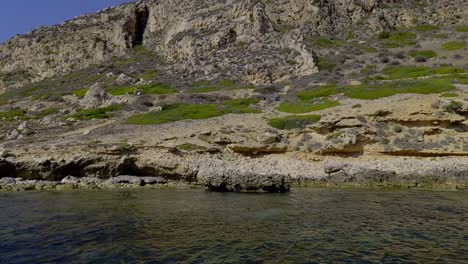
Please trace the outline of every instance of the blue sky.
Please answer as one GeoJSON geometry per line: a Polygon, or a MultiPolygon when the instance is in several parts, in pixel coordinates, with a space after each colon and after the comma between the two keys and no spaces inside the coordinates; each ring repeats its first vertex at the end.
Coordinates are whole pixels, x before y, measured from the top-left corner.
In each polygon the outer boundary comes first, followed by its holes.
{"type": "Polygon", "coordinates": [[[0,0],[0,44],[17,34],[22,34],[26,33],[30,30],[43,25],[54,25],[82,14],[92,13],[104,8],[128,2],[132,2],[132,0],[0,0]]]}

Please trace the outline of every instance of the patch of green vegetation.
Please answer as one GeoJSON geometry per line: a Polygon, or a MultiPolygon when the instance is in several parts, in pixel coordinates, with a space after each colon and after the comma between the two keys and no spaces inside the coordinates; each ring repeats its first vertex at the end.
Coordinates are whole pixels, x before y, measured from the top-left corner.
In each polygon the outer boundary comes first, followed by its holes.
{"type": "Polygon", "coordinates": [[[321,99],[314,102],[300,101],[286,102],[282,102],[278,108],[277,109],[282,112],[293,113],[306,113],[314,111],[317,111],[337,106],[340,104],[338,102],[327,99],[321,99]]]}
{"type": "Polygon", "coordinates": [[[454,113],[458,113],[462,110],[463,106],[463,104],[461,102],[453,101],[451,103],[444,107],[446,112],[454,113]]]}
{"type": "Polygon", "coordinates": [[[154,69],[150,69],[146,71],[142,74],[138,76],[136,76],[140,79],[149,80],[154,78],[156,74],[158,74],[159,71],[154,69]]]}
{"type": "Polygon", "coordinates": [[[226,113],[260,113],[260,111],[259,110],[251,109],[250,106],[259,102],[259,100],[257,99],[249,98],[246,98],[242,99],[235,99],[226,101],[222,106],[223,110],[228,112],[226,113]]]}
{"type": "Polygon", "coordinates": [[[312,89],[299,92],[296,94],[299,99],[304,100],[312,100],[310,99],[325,97],[336,94],[338,92],[337,89],[337,85],[335,84],[330,84],[328,85],[320,86],[312,89]]]}
{"type": "Polygon", "coordinates": [[[261,111],[249,108],[251,107],[249,106],[259,101],[255,99],[238,99],[226,101],[222,104],[188,104],[182,103],[163,106],[163,111],[156,113],[152,113],[135,115],[129,118],[126,123],[136,125],[152,125],[161,124],[178,121],[192,119],[206,119],[232,113],[257,113],[261,111]]]}
{"type": "Polygon", "coordinates": [[[317,62],[317,66],[320,72],[321,71],[328,71],[330,72],[334,70],[337,64],[328,58],[324,57],[319,57],[317,62]]]}
{"type": "Polygon", "coordinates": [[[79,89],[72,92],[73,95],[77,97],[84,97],[89,89],[90,88],[81,88],[83,89],[79,89]]]}
{"type": "Polygon", "coordinates": [[[442,97],[458,97],[458,95],[459,94],[455,93],[445,92],[447,93],[443,93],[439,96],[442,97]]]}
{"type": "Polygon", "coordinates": [[[291,25],[285,24],[273,23],[273,29],[278,32],[282,33],[286,33],[292,29],[293,27],[291,25]]]}
{"type": "Polygon", "coordinates": [[[33,95],[42,87],[38,86],[34,86],[32,87],[28,87],[24,89],[21,89],[18,93],[19,96],[28,97],[33,95]]]}
{"type": "Polygon", "coordinates": [[[208,92],[219,91],[220,89],[219,87],[215,86],[207,86],[203,87],[196,87],[189,90],[190,93],[204,93],[208,92]]]}
{"type": "Polygon", "coordinates": [[[431,50],[418,50],[420,51],[415,51],[409,52],[409,55],[412,57],[417,57],[417,56],[426,58],[427,59],[432,58],[438,56],[436,55],[438,54],[431,50]]]}
{"type": "Polygon", "coordinates": [[[7,83],[12,83],[20,81],[28,81],[32,79],[33,77],[33,75],[28,71],[23,69],[21,70],[17,70],[0,74],[0,80],[7,83]]]}
{"type": "Polygon", "coordinates": [[[456,31],[461,32],[468,32],[468,26],[465,26],[461,25],[456,27],[456,31]]]}
{"type": "Polygon", "coordinates": [[[201,93],[217,91],[224,89],[231,89],[229,90],[238,89],[251,89],[255,88],[253,85],[249,84],[236,83],[235,81],[229,79],[225,79],[217,82],[205,81],[203,81],[197,82],[193,84],[191,89],[187,91],[190,93],[201,93]]]}
{"type": "Polygon", "coordinates": [[[444,33],[436,33],[438,34],[433,34],[433,37],[436,38],[444,39],[448,37],[448,35],[444,33]]]}
{"type": "Polygon", "coordinates": [[[351,98],[360,99],[376,99],[391,96],[396,94],[407,93],[427,94],[447,92],[453,90],[455,87],[448,80],[438,79],[424,79],[422,80],[403,80],[384,83],[380,85],[375,85],[365,84],[354,86],[350,86],[346,87],[345,91],[345,95],[351,98]]]}
{"type": "Polygon", "coordinates": [[[460,68],[452,67],[442,67],[434,69],[433,70],[433,74],[456,74],[465,73],[465,70],[460,68]]]}
{"type": "Polygon", "coordinates": [[[427,24],[420,24],[422,25],[418,25],[414,27],[415,30],[419,32],[429,32],[434,31],[440,28],[439,27],[439,26],[427,24]]]}
{"type": "Polygon", "coordinates": [[[338,139],[342,134],[342,132],[340,131],[336,131],[332,133],[327,135],[326,138],[327,140],[338,139]]]}
{"type": "Polygon", "coordinates": [[[454,67],[442,67],[434,69],[422,66],[403,66],[399,67],[388,67],[383,70],[383,73],[389,76],[383,79],[391,80],[402,79],[422,77],[427,76],[439,74],[453,74],[462,73],[466,72],[463,69],[454,67]]]}
{"type": "Polygon", "coordinates": [[[115,57],[114,56],[113,61],[117,66],[121,66],[131,64],[137,61],[133,58],[123,58],[115,57]]]}
{"type": "Polygon", "coordinates": [[[142,45],[138,45],[132,48],[132,50],[137,54],[147,54],[145,53],[149,52],[146,48],[146,47],[142,45]]]}
{"type": "Polygon", "coordinates": [[[362,45],[361,50],[368,53],[373,53],[377,52],[377,49],[375,47],[371,46],[363,46],[362,45]]]}
{"type": "Polygon", "coordinates": [[[182,144],[177,146],[177,149],[184,151],[193,151],[206,150],[206,147],[200,146],[195,144],[187,143],[186,144],[182,144]]]}
{"type": "Polygon", "coordinates": [[[236,85],[236,82],[230,79],[225,79],[220,81],[219,80],[218,85],[219,85],[223,87],[230,87],[236,85]]]}
{"type": "Polygon", "coordinates": [[[341,47],[345,44],[344,42],[339,40],[335,40],[322,36],[305,36],[305,42],[312,46],[323,48],[341,47]]]}
{"type": "Polygon", "coordinates": [[[459,41],[450,41],[452,42],[448,42],[441,45],[443,46],[441,46],[443,50],[447,50],[451,51],[452,50],[456,50],[463,49],[466,45],[466,43],[459,41]]]}
{"type": "Polygon", "coordinates": [[[59,112],[60,110],[61,109],[56,107],[53,107],[49,108],[42,110],[39,114],[34,116],[35,119],[41,119],[45,117],[59,112]]]}
{"type": "Polygon", "coordinates": [[[376,68],[376,66],[374,65],[367,65],[361,69],[360,72],[360,73],[365,74],[370,74],[372,70],[376,68]]]}
{"type": "Polygon", "coordinates": [[[382,31],[384,32],[379,33],[378,38],[384,41],[383,43],[385,47],[392,48],[401,47],[405,46],[414,45],[416,44],[416,34],[412,33],[413,32],[397,31],[388,32],[386,31],[382,31]]]}
{"type": "Polygon", "coordinates": [[[73,115],[67,116],[67,118],[74,118],[80,120],[104,119],[105,119],[113,117],[113,112],[119,111],[124,107],[120,105],[113,105],[111,106],[93,109],[87,109],[78,111],[78,113],[73,115]]]}
{"type": "Polygon", "coordinates": [[[135,90],[140,92],[143,94],[170,94],[175,93],[178,91],[169,84],[165,83],[155,83],[153,84],[144,85],[136,86],[118,86],[108,87],[105,89],[109,94],[114,95],[123,95],[132,94],[136,91],[135,90]]]}
{"type": "Polygon", "coordinates": [[[295,115],[293,116],[289,116],[281,118],[274,118],[269,120],[269,125],[275,128],[280,129],[288,130],[295,129],[302,129],[306,127],[311,124],[318,123],[316,122],[320,121],[320,116],[316,115],[309,115],[299,116],[295,115]]]}
{"type": "Polygon", "coordinates": [[[20,108],[18,108],[8,111],[0,112],[0,120],[14,121],[15,120],[24,120],[28,119],[26,115],[26,112],[20,108]]]}
{"type": "Polygon", "coordinates": [[[451,75],[444,77],[441,78],[448,80],[453,83],[459,84],[468,85],[468,75],[466,74],[451,74],[451,75]]]}

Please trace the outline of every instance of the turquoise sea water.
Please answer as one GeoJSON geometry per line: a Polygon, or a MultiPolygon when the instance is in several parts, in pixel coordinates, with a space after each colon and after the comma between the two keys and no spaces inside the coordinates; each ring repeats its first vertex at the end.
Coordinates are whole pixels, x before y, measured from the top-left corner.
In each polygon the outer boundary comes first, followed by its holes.
{"type": "Polygon", "coordinates": [[[251,263],[468,263],[468,192],[385,191],[354,189],[294,189],[289,194],[259,194],[209,193],[199,189],[155,190],[136,189],[132,190],[0,193],[0,263],[251,263]]]}

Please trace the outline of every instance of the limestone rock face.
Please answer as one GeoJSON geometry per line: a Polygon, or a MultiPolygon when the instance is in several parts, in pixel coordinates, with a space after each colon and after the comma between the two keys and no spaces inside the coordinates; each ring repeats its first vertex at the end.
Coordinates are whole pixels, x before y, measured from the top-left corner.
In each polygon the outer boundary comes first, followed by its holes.
{"type": "Polygon", "coordinates": [[[132,48],[142,45],[147,49],[165,57],[174,70],[179,70],[192,77],[209,79],[218,78],[221,73],[248,82],[259,84],[285,79],[293,75],[300,76],[317,72],[314,48],[307,45],[307,36],[316,34],[345,35],[351,32],[359,35],[370,36],[383,29],[391,29],[397,26],[411,26],[419,23],[442,24],[466,24],[466,2],[459,0],[428,0],[424,6],[416,5],[412,1],[368,0],[338,0],[334,1],[312,0],[246,0],[230,1],[202,0],[198,1],[188,0],[175,1],[167,0],[141,0],[103,10],[95,14],[80,16],[58,25],[37,28],[25,35],[17,36],[0,45],[0,87],[5,91],[32,82],[82,69],[94,64],[99,64],[124,55],[132,48]],[[385,8],[393,4],[396,8],[385,8]]]}
{"type": "Polygon", "coordinates": [[[104,102],[109,99],[109,95],[106,93],[104,89],[102,89],[98,83],[96,83],[88,90],[81,102],[82,106],[86,108],[86,109],[90,109],[97,108],[103,105],[104,102]]]}

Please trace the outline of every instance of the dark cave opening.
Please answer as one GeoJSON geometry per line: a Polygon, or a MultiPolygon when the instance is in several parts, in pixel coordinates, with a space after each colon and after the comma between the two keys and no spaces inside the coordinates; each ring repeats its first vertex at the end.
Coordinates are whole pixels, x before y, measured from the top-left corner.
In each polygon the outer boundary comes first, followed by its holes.
{"type": "Polygon", "coordinates": [[[137,10],[135,12],[135,19],[136,17],[134,34],[132,46],[138,46],[143,44],[144,38],[144,34],[146,30],[147,25],[149,16],[149,11],[147,7],[143,7],[145,8],[137,10]]]}

